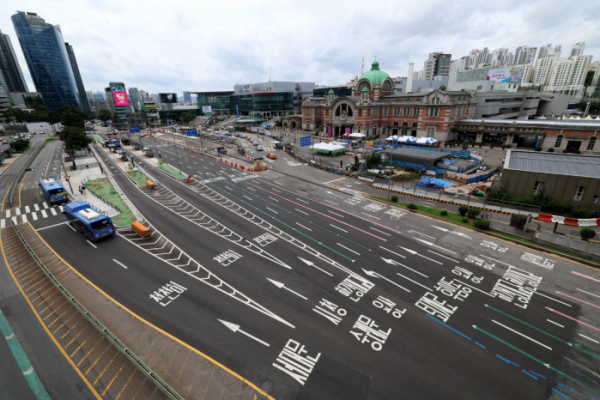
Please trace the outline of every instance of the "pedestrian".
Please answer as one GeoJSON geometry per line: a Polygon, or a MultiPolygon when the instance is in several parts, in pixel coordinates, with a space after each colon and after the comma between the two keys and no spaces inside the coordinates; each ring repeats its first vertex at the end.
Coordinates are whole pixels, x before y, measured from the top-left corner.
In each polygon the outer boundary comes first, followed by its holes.
{"type": "Polygon", "coordinates": [[[86,165],[86,169],[90,167],[89,166],[87,162],[86,165]]]}
{"type": "Polygon", "coordinates": [[[81,186],[80,185],[79,190],[80,194],[83,195],[83,190],[81,186]]]}
{"type": "Polygon", "coordinates": [[[487,154],[487,148],[484,152],[484,158],[487,154]]]}

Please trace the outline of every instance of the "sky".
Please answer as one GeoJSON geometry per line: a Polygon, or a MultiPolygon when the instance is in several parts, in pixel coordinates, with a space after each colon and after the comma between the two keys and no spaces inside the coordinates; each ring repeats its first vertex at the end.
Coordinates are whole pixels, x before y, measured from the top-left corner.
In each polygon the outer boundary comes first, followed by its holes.
{"type": "Polygon", "coordinates": [[[562,0],[447,1],[429,0],[412,1],[386,0],[271,1],[267,0],[240,1],[138,0],[12,0],[9,6],[0,7],[0,30],[10,36],[30,90],[35,89],[10,17],[18,10],[37,13],[48,23],[60,25],[64,39],[73,46],[86,90],[101,91],[113,80],[152,93],[182,93],[188,91],[233,90],[234,84],[276,81],[314,82],[318,85],[342,85],[360,73],[363,56],[366,72],[375,58],[390,76],[407,76],[408,63],[415,62],[415,71],[423,68],[423,63],[429,53],[439,51],[452,54],[452,60],[467,55],[471,49],[488,47],[489,51],[502,47],[514,52],[517,46],[540,47],[547,44],[562,44],[562,57],[567,56],[574,42],[586,42],[585,54],[600,59],[600,25],[597,21],[600,0],[587,0],[575,3],[562,0]]]}

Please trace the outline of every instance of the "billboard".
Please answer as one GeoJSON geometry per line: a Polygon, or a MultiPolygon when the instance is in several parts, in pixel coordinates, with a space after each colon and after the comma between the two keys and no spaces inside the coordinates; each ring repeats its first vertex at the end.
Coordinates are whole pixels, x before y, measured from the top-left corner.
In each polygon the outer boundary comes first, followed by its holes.
{"type": "Polygon", "coordinates": [[[242,85],[242,93],[251,93],[251,89],[250,84],[244,84],[246,85],[242,85]]]}
{"type": "Polygon", "coordinates": [[[487,80],[496,81],[494,82],[499,82],[520,83],[522,70],[518,68],[512,68],[510,69],[506,68],[504,69],[491,69],[488,71],[487,80]]]}
{"type": "Polygon", "coordinates": [[[212,106],[202,106],[202,112],[205,113],[212,113],[212,106]]]}
{"type": "Polygon", "coordinates": [[[144,106],[146,110],[157,110],[157,103],[153,102],[144,102],[144,106]]]}
{"type": "Polygon", "coordinates": [[[175,93],[161,93],[159,94],[160,98],[160,103],[164,104],[167,103],[177,103],[178,101],[177,94],[175,93]]]}
{"type": "Polygon", "coordinates": [[[116,107],[117,106],[129,106],[129,102],[128,100],[126,91],[122,90],[124,91],[113,91],[113,95],[116,107]]]}

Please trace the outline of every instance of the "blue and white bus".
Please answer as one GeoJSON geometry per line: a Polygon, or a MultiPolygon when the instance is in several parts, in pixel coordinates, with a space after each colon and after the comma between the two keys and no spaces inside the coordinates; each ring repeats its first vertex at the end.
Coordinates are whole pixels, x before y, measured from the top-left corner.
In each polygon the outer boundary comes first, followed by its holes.
{"type": "Polygon", "coordinates": [[[51,204],[58,203],[65,203],[68,201],[67,194],[65,189],[56,179],[52,178],[48,178],[39,180],[39,185],[42,189],[48,202],[51,204]]]}
{"type": "Polygon", "coordinates": [[[63,209],[67,220],[70,225],[82,233],[87,239],[94,241],[113,235],[115,231],[114,225],[109,217],[94,209],[86,202],[82,201],[75,201],[65,205],[63,209]]]}

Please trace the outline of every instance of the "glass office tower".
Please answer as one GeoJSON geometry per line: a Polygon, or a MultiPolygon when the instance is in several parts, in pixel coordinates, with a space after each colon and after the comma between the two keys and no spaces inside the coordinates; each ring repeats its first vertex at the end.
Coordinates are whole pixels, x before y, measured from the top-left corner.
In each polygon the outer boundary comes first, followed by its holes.
{"type": "Polygon", "coordinates": [[[88,102],[81,75],[78,66],[76,58],[74,53],[73,48],[69,43],[65,43],[65,47],[67,52],[77,87],[81,104],[85,113],[89,115],[92,115],[91,109],[88,102]]]}
{"type": "Polygon", "coordinates": [[[19,64],[10,39],[9,35],[3,34],[0,30],[0,73],[6,86],[7,92],[29,92],[19,64]]]}
{"type": "Polygon", "coordinates": [[[47,23],[35,13],[23,12],[18,12],[11,18],[37,91],[41,93],[48,107],[54,111],[59,107],[72,105],[83,111],[75,79],[60,28],[60,27],[47,23]]]}

